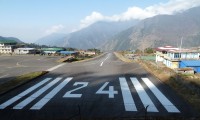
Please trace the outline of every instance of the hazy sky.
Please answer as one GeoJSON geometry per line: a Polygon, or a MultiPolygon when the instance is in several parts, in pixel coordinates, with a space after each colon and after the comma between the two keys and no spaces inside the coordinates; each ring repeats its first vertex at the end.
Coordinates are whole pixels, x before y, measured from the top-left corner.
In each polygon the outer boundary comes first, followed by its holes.
{"type": "Polygon", "coordinates": [[[171,14],[185,10],[200,5],[200,0],[0,0],[0,36],[11,37],[16,37],[26,42],[33,42],[42,37],[54,33],[68,33],[79,30],[97,21],[123,21],[133,19],[143,19],[154,16],[160,14],[171,14]]]}

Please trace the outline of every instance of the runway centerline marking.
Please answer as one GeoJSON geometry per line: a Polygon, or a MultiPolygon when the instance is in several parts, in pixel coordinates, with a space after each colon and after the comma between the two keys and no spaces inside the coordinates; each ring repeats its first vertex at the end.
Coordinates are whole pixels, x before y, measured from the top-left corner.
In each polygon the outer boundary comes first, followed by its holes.
{"type": "Polygon", "coordinates": [[[137,111],[137,107],[136,109],[135,103],[131,94],[131,92],[129,88],[128,84],[125,78],[123,77],[121,77],[119,78],[121,90],[124,103],[125,109],[127,111],[137,111]]]}
{"type": "Polygon", "coordinates": [[[155,85],[147,78],[142,78],[142,79],[149,88],[161,103],[168,112],[179,113],[181,112],[167,99],[155,85]]]}
{"type": "Polygon", "coordinates": [[[0,109],[3,109],[15,102],[26,95],[31,92],[37,88],[41,86],[45,83],[49,81],[51,78],[47,78],[42,81],[33,86],[21,93],[14,97],[10,99],[4,103],[0,105],[0,109]]]}
{"type": "Polygon", "coordinates": [[[101,62],[100,67],[104,65],[102,64],[108,59],[110,55],[108,56],[101,62]]]}
{"type": "Polygon", "coordinates": [[[35,99],[47,90],[55,84],[60,80],[63,78],[56,78],[56,79],[49,83],[45,86],[30,96],[12,108],[15,109],[22,109],[23,108],[35,99]]]}
{"type": "Polygon", "coordinates": [[[103,62],[99,65],[102,66],[104,62],[103,62]]]}

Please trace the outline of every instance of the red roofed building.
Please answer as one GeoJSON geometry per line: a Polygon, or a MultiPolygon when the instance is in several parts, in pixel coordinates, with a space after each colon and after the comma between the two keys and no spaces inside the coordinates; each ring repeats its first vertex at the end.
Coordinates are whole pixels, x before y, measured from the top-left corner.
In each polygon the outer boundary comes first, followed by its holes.
{"type": "Polygon", "coordinates": [[[196,50],[184,49],[177,48],[170,46],[167,46],[163,47],[159,47],[155,49],[156,51],[156,62],[161,62],[167,66],[168,67],[173,69],[178,68],[179,68],[179,64],[181,60],[199,60],[200,58],[200,51],[196,50]]]}
{"type": "Polygon", "coordinates": [[[179,50],[179,48],[177,48],[170,46],[167,46],[163,47],[159,47],[155,49],[156,51],[156,62],[163,62],[165,56],[167,56],[167,51],[172,50],[179,50]]]}

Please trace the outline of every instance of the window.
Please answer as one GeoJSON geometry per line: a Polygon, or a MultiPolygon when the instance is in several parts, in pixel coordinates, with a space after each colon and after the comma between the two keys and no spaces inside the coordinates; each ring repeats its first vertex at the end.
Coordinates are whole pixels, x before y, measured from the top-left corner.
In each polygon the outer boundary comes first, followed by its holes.
{"type": "Polygon", "coordinates": [[[175,53],[174,56],[174,58],[181,58],[181,53],[175,53]]]}
{"type": "Polygon", "coordinates": [[[167,51],[162,51],[162,54],[167,54],[167,51]]]}

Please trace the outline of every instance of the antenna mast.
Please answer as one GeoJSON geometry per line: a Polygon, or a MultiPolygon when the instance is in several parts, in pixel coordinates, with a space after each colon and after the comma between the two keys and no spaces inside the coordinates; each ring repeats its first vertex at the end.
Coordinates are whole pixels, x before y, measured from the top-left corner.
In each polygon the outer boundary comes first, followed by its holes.
{"type": "Polygon", "coordinates": [[[181,53],[182,45],[182,41],[183,37],[181,37],[181,43],[179,49],[180,49],[179,52],[179,56],[180,58],[178,59],[181,59],[181,53]]]}

